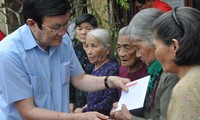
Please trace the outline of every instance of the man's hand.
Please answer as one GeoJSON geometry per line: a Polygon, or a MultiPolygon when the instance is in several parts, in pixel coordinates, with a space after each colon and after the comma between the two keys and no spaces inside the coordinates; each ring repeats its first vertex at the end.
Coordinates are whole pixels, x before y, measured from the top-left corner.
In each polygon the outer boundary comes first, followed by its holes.
{"type": "Polygon", "coordinates": [[[108,79],[108,83],[107,81],[109,87],[114,88],[112,87],[117,88],[119,88],[120,90],[120,88],[125,91],[128,91],[128,88],[125,84],[131,81],[129,80],[131,79],[125,78],[114,76],[110,76],[106,79],[108,79]]]}

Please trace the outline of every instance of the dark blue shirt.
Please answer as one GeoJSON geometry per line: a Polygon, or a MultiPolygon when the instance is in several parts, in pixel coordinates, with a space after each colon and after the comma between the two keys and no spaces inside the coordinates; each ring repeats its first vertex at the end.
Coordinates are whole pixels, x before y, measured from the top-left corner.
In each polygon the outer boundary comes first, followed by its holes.
{"type": "MultiPolygon", "coordinates": [[[[114,102],[118,101],[119,97],[118,96],[118,90],[114,88],[110,88],[112,89],[108,89],[96,92],[89,92],[87,98],[87,107],[83,109],[83,112],[92,111],[97,111],[103,114],[108,115],[109,115],[111,109],[114,102]]],[[[99,69],[95,70],[93,70],[92,75],[99,76],[103,76],[118,75],[119,67],[118,63],[116,61],[110,60],[110,61],[101,66],[99,69]]]]}

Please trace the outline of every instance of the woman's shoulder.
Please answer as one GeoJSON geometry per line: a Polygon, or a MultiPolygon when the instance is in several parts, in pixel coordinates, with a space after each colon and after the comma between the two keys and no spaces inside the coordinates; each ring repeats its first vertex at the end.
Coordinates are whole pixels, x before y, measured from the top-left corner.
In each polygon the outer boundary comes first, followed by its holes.
{"type": "Polygon", "coordinates": [[[167,73],[163,72],[160,77],[160,82],[164,84],[165,85],[175,85],[179,80],[178,76],[175,74],[171,73],[167,73]]]}
{"type": "Polygon", "coordinates": [[[171,79],[175,80],[179,80],[178,76],[175,74],[171,73],[167,73],[163,72],[160,77],[162,79],[173,80],[171,79]]]}
{"type": "Polygon", "coordinates": [[[107,74],[110,75],[116,75],[117,74],[118,75],[119,70],[119,66],[118,62],[117,62],[113,60],[109,60],[107,63],[102,66],[102,69],[105,71],[107,71],[107,74]]]}
{"type": "Polygon", "coordinates": [[[116,60],[110,59],[112,60],[109,60],[107,64],[108,64],[108,66],[112,68],[113,67],[117,67],[119,70],[119,64],[116,60]]]}

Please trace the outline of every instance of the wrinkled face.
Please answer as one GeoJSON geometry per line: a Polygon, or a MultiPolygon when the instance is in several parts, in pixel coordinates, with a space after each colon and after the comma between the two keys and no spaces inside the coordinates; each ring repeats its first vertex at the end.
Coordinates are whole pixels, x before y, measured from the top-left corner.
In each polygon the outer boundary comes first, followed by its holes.
{"type": "Polygon", "coordinates": [[[58,16],[47,17],[47,16],[43,18],[43,25],[41,29],[38,26],[36,22],[33,21],[35,20],[30,19],[26,20],[29,22],[27,22],[30,27],[35,38],[37,42],[40,46],[41,47],[46,50],[49,46],[59,46],[62,42],[62,38],[65,33],[66,33],[68,21],[70,15],[68,12],[67,14],[58,16]],[[51,31],[55,30],[58,32],[53,32],[51,31]]]}
{"type": "Polygon", "coordinates": [[[162,66],[164,71],[167,72],[172,72],[172,73],[176,72],[177,65],[174,64],[173,59],[174,59],[176,54],[173,44],[169,46],[165,45],[161,40],[153,40],[153,43],[155,47],[155,55],[157,59],[158,59],[162,66]]]}
{"type": "Polygon", "coordinates": [[[140,58],[141,60],[142,61],[148,66],[152,64],[152,63],[155,59],[155,50],[154,48],[143,41],[139,40],[136,40],[136,42],[132,44],[137,48],[136,56],[140,58]]]}
{"type": "Polygon", "coordinates": [[[135,47],[131,44],[135,41],[129,39],[129,37],[125,35],[119,35],[117,43],[117,47],[118,55],[120,59],[121,66],[127,67],[131,67],[135,65],[134,64],[138,61],[138,58],[136,56],[136,47],[135,47]]]}
{"type": "Polygon", "coordinates": [[[108,56],[109,52],[108,48],[104,48],[102,43],[97,40],[96,38],[91,35],[88,35],[86,38],[86,45],[85,50],[87,54],[88,58],[90,62],[96,65],[102,64],[104,61],[108,59],[108,56]]]}
{"type": "Polygon", "coordinates": [[[85,22],[81,24],[79,24],[81,25],[76,27],[77,37],[80,42],[85,43],[85,41],[87,33],[93,29],[93,26],[89,23],[85,22]]]}

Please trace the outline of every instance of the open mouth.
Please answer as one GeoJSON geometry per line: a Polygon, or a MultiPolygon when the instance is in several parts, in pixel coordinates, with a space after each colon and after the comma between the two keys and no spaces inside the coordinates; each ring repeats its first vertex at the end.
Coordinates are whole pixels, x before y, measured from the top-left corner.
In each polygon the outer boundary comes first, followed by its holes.
{"type": "Polygon", "coordinates": [[[121,63],[126,63],[128,61],[126,60],[121,60],[121,63]]]}

